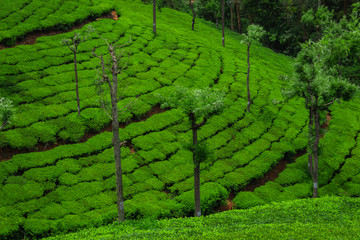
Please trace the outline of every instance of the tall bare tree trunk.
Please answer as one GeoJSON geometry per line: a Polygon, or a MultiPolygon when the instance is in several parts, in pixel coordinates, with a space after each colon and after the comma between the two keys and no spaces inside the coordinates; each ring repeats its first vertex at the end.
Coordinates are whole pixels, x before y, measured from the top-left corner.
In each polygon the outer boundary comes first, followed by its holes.
{"type": "MultiPolygon", "coordinates": [[[[310,174],[313,175],[313,155],[312,151],[313,147],[312,143],[313,139],[313,121],[314,115],[313,110],[313,96],[309,96],[311,97],[306,100],[307,107],[309,108],[309,115],[308,134],[308,169],[310,174]]],[[[308,83],[308,91],[311,92],[310,85],[310,83],[308,83]]]]}
{"type": "Polygon", "coordinates": [[[225,48],[225,34],[224,30],[225,26],[225,0],[222,0],[222,44],[225,48]]]}
{"type": "Polygon", "coordinates": [[[241,21],[240,12],[240,1],[238,0],[236,2],[236,8],[237,18],[238,32],[241,33],[242,31],[241,21]]]}
{"type": "MultiPolygon", "coordinates": [[[[195,217],[200,217],[201,215],[201,208],[200,189],[200,163],[196,160],[196,156],[194,148],[192,154],[193,154],[194,172],[194,187],[195,207],[195,217]]],[[[198,142],[197,137],[197,127],[195,116],[193,113],[189,116],[192,124],[193,142],[193,147],[195,147],[196,146],[198,142]]]]}
{"type": "Polygon", "coordinates": [[[112,141],[114,150],[116,181],[117,208],[118,210],[118,221],[122,223],[125,219],[124,206],[123,187],[122,178],[121,155],[121,144],[119,134],[118,107],[117,107],[118,97],[117,99],[118,80],[117,76],[119,72],[118,60],[116,54],[116,47],[111,45],[106,41],[111,56],[112,64],[111,68],[112,76],[112,82],[108,77],[105,71],[105,64],[103,56],[104,55],[98,56],[95,53],[95,48],[93,51],[93,55],[101,59],[102,75],[103,81],[107,83],[109,87],[110,91],[111,98],[112,112],[112,127],[113,137],[112,141]]]}
{"type": "Polygon", "coordinates": [[[318,97],[316,97],[315,102],[314,112],[315,118],[315,140],[313,148],[314,161],[313,176],[313,198],[317,198],[318,196],[318,148],[320,137],[320,128],[319,115],[319,111],[316,107],[318,102],[318,97]]]}
{"type": "Polygon", "coordinates": [[[347,16],[348,14],[348,0],[344,0],[344,15],[347,16]]]}
{"type": "Polygon", "coordinates": [[[156,0],[153,0],[153,32],[155,36],[156,34],[156,0]]]}
{"type": "Polygon", "coordinates": [[[233,19],[234,21],[233,16],[233,3],[231,3],[230,7],[230,11],[231,25],[231,31],[234,31],[234,23],[233,19]]]}
{"type": "Polygon", "coordinates": [[[193,16],[192,23],[192,29],[194,32],[194,27],[195,23],[196,13],[194,7],[192,3],[192,0],[189,0],[190,8],[191,6],[193,16]]]}
{"type": "Polygon", "coordinates": [[[79,93],[78,86],[78,81],[77,64],[77,47],[75,47],[74,51],[73,49],[74,57],[74,65],[75,77],[76,87],[77,103],[78,112],[78,116],[81,116],[80,107],[79,93]]]}
{"type": "Polygon", "coordinates": [[[250,49],[251,43],[249,43],[247,49],[247,61],[248,65],[247,74],[247,94],[248,100],[247,107],[247,111],[250,112],[250,107],[252,103],[250,92],[249,82],[250,68],[250,49]]]}
{"type": "Polygon", "coordinates": [[[310,152],[308,154],[308,169],[310,174],[313,175],[313,154],[311,151],[311,150],[313,147],[312,143],[313,135],[313,120],[314,116],[313,113],[312,106],[310,106],[309,111],[309,117],[308,134],[308,148],[310,152]]]}

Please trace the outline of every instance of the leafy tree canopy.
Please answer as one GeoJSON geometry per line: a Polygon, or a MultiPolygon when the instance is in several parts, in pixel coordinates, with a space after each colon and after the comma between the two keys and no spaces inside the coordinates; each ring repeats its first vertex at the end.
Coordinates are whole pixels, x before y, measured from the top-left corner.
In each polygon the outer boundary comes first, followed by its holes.
{"type": "Polygon", "coordinates": [[[187,115],[191,114],[191,113],[195,115],[195,118],[206,117],[219,111],[223,108],[225,93],[221,91],[213,89],[208,88],[200,89],[190,89],[182,87],[178,87],[169,95],[161,98],[163,103],[160,107],[164,108],[168,107],[173,108],[179,108],[183,110],[187,115]]]}
{"type": "Polygon", "coordinates": [[[264,36],[266,32],[265,31],[261,26],[253,24],[252,24],[248,26],[247,30],[247,34],[242,34],[243,38],[244,39],[240,42],[244,43],[249,46],[252,42],[257,41],[258,41],[264,36]]]}

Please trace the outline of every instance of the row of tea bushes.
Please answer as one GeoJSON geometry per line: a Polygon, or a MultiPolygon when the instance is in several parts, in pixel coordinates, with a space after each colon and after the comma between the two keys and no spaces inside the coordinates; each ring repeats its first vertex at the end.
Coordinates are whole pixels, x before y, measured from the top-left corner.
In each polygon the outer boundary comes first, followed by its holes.
{"type": "Polygon", "coordinates": [[[73,0],[69,1],[57,0],[52,0],[50,4],[45,1],[39,0],[32,0],[30,1],[6,1],[1,5],[3,6],[0,12],[0,43],[10,46],[14,45],[16,41],[25,37],[26,35],[35,31],[51,30],[64,30],[68,29],[74,25],[88,19],[94,19],[101,16],[105,13],[109,13],[114,7],[113,2],[109,0],[103,1],[98,0],[92,1],[85,1],[73,0]]]}

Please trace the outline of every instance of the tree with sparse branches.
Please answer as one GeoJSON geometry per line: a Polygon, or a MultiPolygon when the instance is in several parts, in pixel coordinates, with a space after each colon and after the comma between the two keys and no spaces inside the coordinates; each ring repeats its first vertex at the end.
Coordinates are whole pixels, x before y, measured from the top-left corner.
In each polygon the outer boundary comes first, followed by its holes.
{"type": "Polygon", "coordinates": [[[78,115],[79,117],[81,114],[80,107],[80,103],[78,85],[78,81],[77,62],[77,53],[79,44],[80,44],[85,41],[91,32],[93,32],[93,28],[90,26],[88,26],[88,28],[85,33],[81,34],[82,33],[77,33],[75,32],[73,37],[69,38],[65,38],[61,40],[61,43],[65,46],[66,46],[73,52],[74,56],[74,66],[76,90],[77,101],[78,115]]]}
{"type": "Polygon", "coordinates": [[[7,98],[0,98],[0,121],[2,122],[0,126],[0,130],[4,128],[6,125],[10,123],[12,117],[13,117],[15,110],[14,106],[11,100],[7,98]]]}
{"type": "MultiPolygon", "coordinates": [[[[105,42],[107,46],[110,57],[106,63],[103,54],[96,54],[96,48],[93,49],[92,54],[96,57],[100,59],[101,70],[100,73],[101,77],[99,79],[96,84],[100,90],[100,95],[102,92],[102,86],[103,84],[107,85],[110,93],[111,101],[111,115],[106,111],[107,115],[111,118],[112,122],[112,126],[113,138],[112,140],[114,148],[114,153],[116,173],[116,189],[117,197],[118,219],[119,223],[125,221],[123,189],[122,178],[121,155],[121,146],[127,142],[121,142],[119,134],[119,122],[118,118],[119,110],[117,104],[119,100],[118,87],[118,74],[121,74],[127,63],[122,61],[123,57],[123,51],[116,52],[119,49],[121,49],[130,43],[131,39],[126,44],[119,46],[114,45],[103,38],[99,35],[105,42]]],[[[102,98],[100,98],[102,103],[103,108],[106,110],[104,103],[102,102],[102,98]]],[[[125,106],[123,109],[127,107],[125,106]]]]}
{"type": "Polygon", "coordinates": [[[196,16],[197,3],[193,0],[189,0],[189,5],[192,11],[193,18],[192,19],[192,31],[194,31],[194,28],[196,16]]]}
{"type": "Polygon", "coordinates": [[[322,112],[328,112],[330,107],[335,101],[340,100],[348,101],[353,97],[357,89],[355,85],[351,84],[348,80],[338,75],[334,65],[329,65],[327,60],[333,57],[331,49],[334,47],[331,43],[322,41],[318,42],[310,42],[303,45],[303,46],[296,59],[295,70],[295,75],[290,79],[291,84],[289,88],[283,92],[287,98],[292,98],[296,96],[301,97],[305,99],[305,106],[309,111],[308,134],[308,167],[313,179],[313,196],[315,199],[318,195],[318,157],[320,134],[320,117],[322,112]]]}
{"type": "Polygon", "coordinates": [[[160,107],[165,108],[169,107],[181,109],[188,117],[191,124],[193,140],[191,146],[191,150],[193,155],[194,171],[194,186],[195,208],[195,217],[201,217],[200,187],[200,163],[208,158],[208,151],[205,144],[198,142],[197,133],[198,129],[205,124],[208,117],[213,114],[221,112],[224,106],[224,100],[225,94],[221,91],[208,88],[206,89],[190,89],[182,87],[179,87],[169,95],[161,97],[163,103],[160,107]]]}
{"type": "Polygon", "coordinates": [[[265,30],[260,26],[253,24],[248,26],[247,30],[247,34],[242,34],[243,40],[240,42],[247,45],[247,62],[248,66],[247,73],[247,96],[248,100],[247,107],[247,111],[250,112],[250,107],[252,103],[250,92],[249,78],[250,74],[250,48],[252,43],[256,41],[259,41],[265,34],[265,30]]]}

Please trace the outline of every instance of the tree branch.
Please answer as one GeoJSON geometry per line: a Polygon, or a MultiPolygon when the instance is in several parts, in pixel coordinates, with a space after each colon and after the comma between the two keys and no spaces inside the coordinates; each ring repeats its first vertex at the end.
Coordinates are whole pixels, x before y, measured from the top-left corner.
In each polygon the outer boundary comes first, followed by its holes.
{"type": "Polygon", "coordinates": [[[196,123],[196,128],[199,128],[203,126],[204,124],[205,126],[206,120],[205,118],[201,123],[197,124],[196,123]]]}
{"type": "Polygon", "coordinates": [[[7,125],[8,121],[6,121],[8,120],[4,121],[2,125],[0,127],[0,131],[2,129],[7,125]]]}
{"type": "Polygon", "coordinates": [[[326,107],[334,103],[336,99],[335,97],[331,102],[324,104],[323,107],[326,107]]]}

